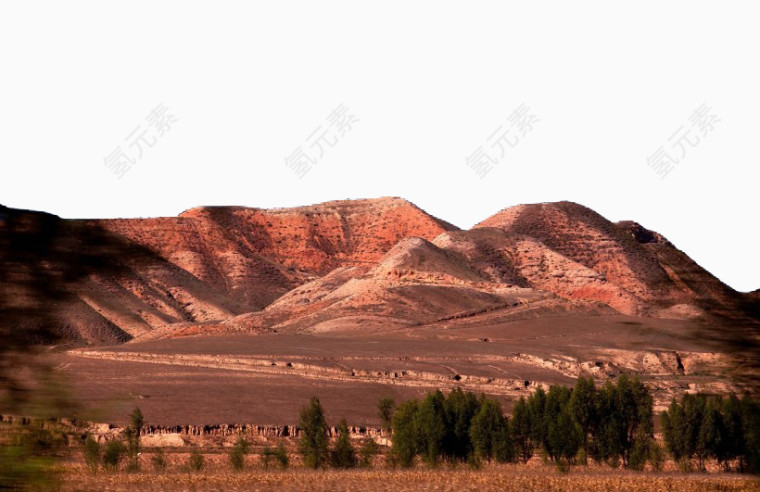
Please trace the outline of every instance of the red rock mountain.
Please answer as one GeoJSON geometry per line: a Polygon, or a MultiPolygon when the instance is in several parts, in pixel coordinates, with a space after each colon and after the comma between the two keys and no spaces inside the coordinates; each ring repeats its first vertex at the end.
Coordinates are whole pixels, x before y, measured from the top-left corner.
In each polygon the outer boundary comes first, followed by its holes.
{"type": "MultiPolygon", "coordinates": [[[[726,323],[758,323],[757,294],[738,294],[704,270],[660,235],[634,222],[612,223],[590,209],[568,202],[516,206],[501,211],[466,232],[431,216],[410,203],[393,197],[371,200],[337,201],[306,207],[267,210],[238,207],[200,207],[170,218],[107,220],[62,220],[46,214],[0,209],[0,255],[5,306],[18,307],[34,301],[38,277],[51,279],[55,287],[52,316],[45,320],[72,341],[96,343],[217,331],[301,330],[318,331],[353,329],[376,330],[396,328],[497,311],[507,316],[543,316],[558,312],[611,312],[668,318],[703,318],[726,323]],[[27,242],[43,244],[18,260],[11,245],[27,242]]],[[[19,328],[40,325],[40,320],[15,320],[19,328]]],[[[18,317],[31,310],[16,309],[18,317]]]]}
{"type": "MultiPolygon", "coordinates": [[[[705,304],[716,302],[732,309],[739,295],[699,266],[659,234],[631,221],[612,223],[588,208],[569,202],[515,206],[502,211],[480,223],[475,228],[497,228],[512,235],[516,234],[531,237],[566,259],[597,274],[585,282],[573,281],[565,289],[545,287],[563,297],[588,300],[599,300],[626,314],[669,314],[662,309],[672,309],[686,315],[690,312],[696,315],[705,304]]],[[[558,278],[558,272],[543,271],[543,277],[558,278]]],[[[518,258],[524,257],[526,250],[515,251],[518,258]]],[[[551,262],[543,262],[544,270],[552,267],[551,262]]],[[[565,274],[568,267],[561,267],[565,274]]]]}
{"type": "MultiPolygon", "coordinates": [[[[219,321],[238,314],[259,310],[293,288],[341,266],[374,263],[399,240],[412,235],[431,238],[456,227],[432,217],[407,201],[392,197],[374,200],[339,201],[299,208],[266,210],[237,207],[205,207],[192,209],[174,218],[64,221],[47,214],[5,209],[6,225],[0,232],[6,243],[26,237],[28,230],[20,224],[32,223],[38,233],[45,233],[47,248],[34,257],[44,263],[54,256],[59,268],[85,262],[84,267],[95,266],[74,282],[60,288],[70,294],[65,300],[57,300],[56,325],[71,339],[93,342],[125,340],[171,323],[219,321]],[[75,252],[91,250],[91,257],[80,259],[75,252]],[[105,241],[109,248],[96,248],[105,241]]],[[[5,257],[3,267],[8,276],[9,291],[27,289],[31,286],[9,289],[19,264],[5,257]]],[[[20,294],[14,294],[7,304],[13,305],[20,294]]]]}

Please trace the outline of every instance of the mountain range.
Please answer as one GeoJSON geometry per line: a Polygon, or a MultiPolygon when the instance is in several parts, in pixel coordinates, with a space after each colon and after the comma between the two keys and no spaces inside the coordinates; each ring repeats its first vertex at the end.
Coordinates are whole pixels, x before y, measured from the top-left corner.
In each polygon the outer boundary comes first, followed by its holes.
{"type": "Polygon", "coordinates": [[[65,220],[50,214],[0,207],[0,281],[6,321],[21,333],[45,333],[44,327],[72,345],[109,344],[139,340],[219,333],[330,332],[381,331],[469,318],[487,321],[575,315],[618,314],[665,319],[689,319],[724,327],[760,325],[760,292],[739,293],[722,283],[660,234],[632,221],[611,222],[592,210],[571,201],[511,206],[464,231],[400,198],[336,201],[296,208],[199,207],[165,218],[65,220]]]}

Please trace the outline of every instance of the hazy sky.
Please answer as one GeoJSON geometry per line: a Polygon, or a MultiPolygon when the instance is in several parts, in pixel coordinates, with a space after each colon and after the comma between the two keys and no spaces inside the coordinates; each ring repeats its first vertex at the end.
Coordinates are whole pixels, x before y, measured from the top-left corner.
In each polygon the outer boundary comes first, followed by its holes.
{"type": "Polygon", "coordinates": [[[173,215],[197,205],[293,206],[337,199],[388,196],[403,196],[432,214],[465,228],[512,204],[570,200],[589,206],[612,220],[633,219],[661,233],[708,270],[739,291],[760,288],[758,197],[760,116],[757,2],[633,2],[623,8],[616,2],[273,2],[253,8],[252,2],[4,2],[0,7],[0,204],[49,211],[65,217],[135,217],[173,215]]]}

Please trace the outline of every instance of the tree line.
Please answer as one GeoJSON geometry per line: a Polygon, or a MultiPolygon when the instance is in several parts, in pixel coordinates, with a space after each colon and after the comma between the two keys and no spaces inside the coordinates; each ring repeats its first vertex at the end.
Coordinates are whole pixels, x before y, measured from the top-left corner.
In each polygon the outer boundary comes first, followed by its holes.
{"type": "MultiPolygon", "coordinates": [[[[121,463],[126,459],[126,471],[131,472],[140,471],[140,462],[141,446],[140,431],[144,423],[144,418],[140,409],[136,407],[129,417],[130,421],[124,432],[124,440],[118,439],[112,439],[104,445],[96,441],[92,435],[87,435],[82,444],[82,448],[85,464],[90,471],[94,473],[101,467],[105,470],[114,472],[119,470],[121,463]]],[[[290,461],[289,454],[281,442],[276,448],[265,446],[261,453],[261,461],[264,468],[268,469],[274,460],[282,470],[288,468],[290,461]]],[[[228,457],[231,468],[237,471],[243,470],[245,466],[245,456],[250,453],[250,444],[243,436],[239,436],[229,452],[228,457]]],[[[205,459],[202,453],[196,449],[191,452],[184,468],[188,471],[195,472],[202,471],[205,467],[205,459]]],[[[163,448],[158,448],[153,451],[151,459],[154,471],[161,472],[166,471],[168,465],[163,448]]]]}
{"type": "Polygon", "coordinates": [[[713,459],[726,471],[730,471],[732,462],[736,463],[737,471],[760,473],[760,405],[748,396],[739,399],[734,394],[728,397],[685,394],[680,403],[674,399],[667,410],[662,413],[662,423],[663,437],[669,452],[682,469],[690,470],[695,459],[698,470],[704,470],[706,461],[713,459]]]}
{"type": "MultiPolygon", "coordinates": [[[[563,471],[574,465],[587,463],[589,459],[615,467],[642,470],[649,462],[653,470],[661,470],[665,457],[664,449],[654,438],[653,399],[648,389],[637,379],[623,375],[597,389],[592,378],[579,378],[574,388],[555,385],[517,400],[511,418],[505,416],[498,401],[456,389],[445,395],[440,391],[428,393],[424,399],[405,401],[389,413],[387,401],[380,400],[378,406],[381,417],[392,431],[393,441],[389,457],[392,463],[402,467],[412,467],[418,459],[431,466],[444,462],[465,462],[477,467],[482,460],[502,462],[526,462],[537,453],[563,471]]],[[[692,459],[696,459],[698,468],[702,470],[707,459],[715,459],[727,472],[735,462],[738,472],[760,472],[760,406],[748,396],[740,400],[733,395],[726,399],[701,395],[685,395],[680,403],[675,400],[661,418],[665,447],[682,469],[691,469],[692,459]]]]}
{"type": "Polygon", "coordinates": [[[505,417],[499,401],[456,389],[446,396],[440,391],[429,393],[424,399],[404,402],[395,411],[392,418],[393,442],[391,453],[399,466],[408,467],[413,465],[417,456],[429,465],[435,466],[442,461],[462,461],[477,466],[481,460],[504,462],[526,462],[538,451],[563,471],[577,462],[585,463],[588,457],[617,466],[621,463],[628,468],[642,469],[648,458],[655,458],[652,417],[652,397],[638,380],[621,376],[615,384],[609,383],[597,390],[592,379],[580,378],[573,389],[556,385],[547,392],[540,388],[530,396],[520,398],[515,405],[512,418],[505,417]]]}
{"type": "MultiPolygon", "coordinates": [[[[592,378],[579,378],[573,388],[554,385],[546,391],[541,388],[516,402],[511,417],[506,416],[498,400],[457,388],[445,395],[440,389],[429,393],[423,398],[404,401],[397,405],[391,398],[381,398],[377,404],[378,415],[392,438],[392,446],[385,456],[387,466],[409,468],[419,462],[435,467],[442,463],[466,463],[477,469],[483,462],[524,463],[538,454],[564,472],[574,465],[586,464],[589,459],[615,467],[642,471],[648,462],[655,471],[662,470],[666,450],[683,471],[704,470],[707,462],[713,459],[724,471],[760,472],[760,404],[747,396],[743,398],[685,394],[679,402],[674,398],[668,409],[660,414],[664,448],[655,439],[653,399],[648,389],[637,378],[622,376],[597,388],[592,378]]],[[[381,448],[373,439],[366,439],[358,449],[352,444],[346,420],[341,418],[334,440],[330,438],[324,410],[318,398],[313,396],[300,412],[298,450],[305,466],[313,468],[338,468],[371,467],[381,448]]],[[[136,408],[125,431],[125,442],[113,440],[102,446],[89,436],[82,445],[86,463],[93,471],[101,465],[106,469],[117,470],[122,459],[126,458],[128,472],[139,470],[140,431],[145,419],[136,408]]],[[[268,469],[273,460],[283,469],[289,466],[289,455],[281,442],[276,449],[266,447],[261,453],[261,463],[268,469]]],[[[249,443],[240,435],[229,453],[230,466],[237,471],[243,469],[246,455],[250,452],[249,443]]],[[[187,470],[198,471],[204,468],[204,456],[196,450],[188,459],[187,470]]],[[[154,469],[160,471],[167,469],[163,450],[156,449],[152,458],[154,469]]]]}
{"type": "Polygon", "coordinates": [[[328,435],[329,429],[326,420],[324,410],[318,397],[312,397],[308,405],[302,408],[299,418],[299,426],[301,433],[299,444],[299,451],[302,455],[305,466],[316,469],[330,466],[336,468],[353,468],[358,466],[371,467],[374,457],[380,452],[379,447],[375,441],[371,439],[366,440],[358,453],[351,441],[347,423],[345,418],[341,419],[337,429],[338,435],[332,446],[328,435]]]}

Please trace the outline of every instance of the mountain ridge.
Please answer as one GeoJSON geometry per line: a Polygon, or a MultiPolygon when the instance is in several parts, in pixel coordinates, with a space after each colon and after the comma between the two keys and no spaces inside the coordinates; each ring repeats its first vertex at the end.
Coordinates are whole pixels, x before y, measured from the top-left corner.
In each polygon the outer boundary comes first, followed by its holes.
{"type": "MultiPolygon", "coordinates": [[[[405,326],[521,302],[535,303],[537,316],[556,309],[589,312],[605,306],[620,314],[681,319],[694,318],[730,323],[756,323],[758,292],[739,294],[691,260],[662,235],[633,221],[612,222],[587,207],[569,201],[509,206],[465,231],[433,216],[403,198],[385,197],[376,199],[339,200],[298,207],[267,209],[232,206],[204,206],[187,209],[177,216],[139,219],[61,219],[55,215],[0,207],[0,236],[24,235],[24,228],[9,230],[5,222],[55,222],[62,227],[50,237],[52,246],[79,241],[76,247],[88,249],[87,240],[75,236],[86,230],[92,242],[107,241],[110,247],[93,253],[96,264],[112,266],[119,274],[107,275],[95,268],[84,278],[60,288],[69,295],[57,305],[55,322],[66,338],[77,343],[109,343],[159,334],[202,333],[220,329],[269,330],[290,326],[295,330],[360,328],[370,317],[375,325],[405,326]],[[313,293],[320,295],[318,309],[313,293]],[[94,335],[90,326],[101,326],[94,335]]],[[[13,265],[3,264],[5,282],[14,275],[13,265]]]]}

